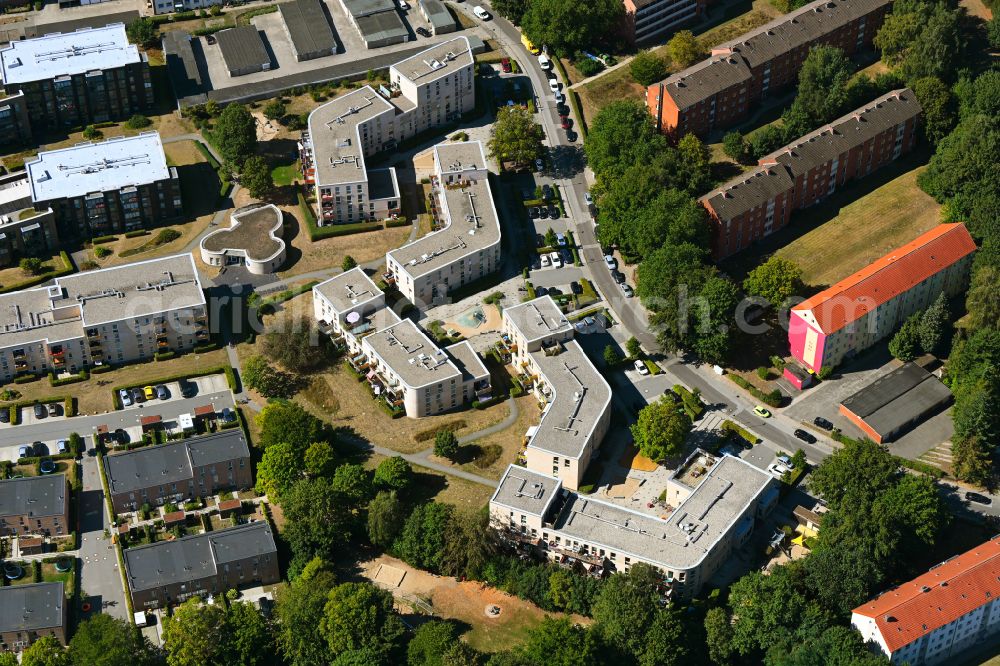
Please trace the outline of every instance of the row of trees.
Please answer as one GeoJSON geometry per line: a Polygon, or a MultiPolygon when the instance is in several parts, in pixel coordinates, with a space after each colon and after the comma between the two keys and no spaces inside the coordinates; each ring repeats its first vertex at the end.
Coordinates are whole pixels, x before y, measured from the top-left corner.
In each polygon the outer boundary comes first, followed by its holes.
{"type": "Polygon", "coordinates": [[[600,45],[611,47],[621,46],[618,27],[624,23],[624,5],[616,0],[591,0],[587,2],[579,2],[575,0],[495,0],[492,4],[493,10],[521,27],[523,32],[534,44],[546,46],[550,51],[561,56],[567,56],[583,49],[590,50],[600,45]]]}

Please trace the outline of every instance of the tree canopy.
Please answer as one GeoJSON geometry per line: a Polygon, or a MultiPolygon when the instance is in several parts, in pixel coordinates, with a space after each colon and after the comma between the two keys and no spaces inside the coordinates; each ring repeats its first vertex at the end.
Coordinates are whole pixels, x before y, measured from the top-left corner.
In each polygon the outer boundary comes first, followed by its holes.
{"type": "Polygon", "coordinates": [[[212,136],[219,151],[226,162],[236,165],[241,165],[254,154],[257,146],[256,121],[244,105],[235,103],[225,106],[218,118],[212,132],[212,136]]]}
{"type": "Polygon", "coordinates": [[[274,183],[270,166],[262,156],[251,156],[244,161],[240,174],[240,184],[246,188],[253,199],[263,199],[274,189],[274,183]]]}
{"type": "Polygon", "coordinates": [[[575,0],[529,0],[527,9],[521,17],[521,26],[523,31],[535,45],[545,45],[559,54],[570,54],[582,49],[590,49],[606,35],[609,27],[618,24],[624,17],[624,5],[617,0],[590,0],[586,3],[575,0]]]}
{"type": "Polygon", "coordinates": [[[393,597],[388,591],[382,590],[369,583],[343,583],[330,590],[320,622],[320,633],[325,638],[332,655],[359,650],[368,650],[377,655],[389,655],[398,651],[404,631],[404,626],[393,610],[393,597]]]}
{"type": "Polygon", "coordinates": [[[275,611],[278,621],[277,642],[282,655],[291,666],[321,666],[329,661],[329,651],[317,620],[323,615],[329,594],[335,584],[335,577],[322,559],[316,558],[304,566],[298,576],[292,579],[288,585],[278,591],[275,602],[275,611]]]}
{"type": "Polygon", "coordinates": [[[97,614],[80,623],[68,645],[70,661],[74,664],[88,664],[94,666],[151,666],[159,661],[158,652],[134,625],[106,614],[97,614]]]}
{"type": "Polygon", "coordinates": [[[685,440],[691,429],[692,424],[689,417],[672,402],[665,397],[661,397],[658,401],[648,404],[640,410],[637,422],[630,427],[631,433],[640,452],[645,456],[655,461],[677,456],[683,452],[685,440]]]}
{"type": "Polygon", "coordinates": [[[637,83],[643,86],[648,86],[661,80],[667,76],[669,63],[662,57],[648,50],[642,50],[634,56],[629,65],[629,70],[632,77],[637,83]]]}
{"type": "Polygon", "coordinates": [[[802,280],[802,269],[792,261],[776,256],[772,256],[764,263],[752,269],[743,282],[743,286],[747,293],[761,297],[767,300],[772,306],[779,307],[783,305],[787,299],[800,293],[803,287],[802,280]]]}
{"type": "Polygon", "coordinates": [[[502,163],[509,162],[518,166],[530,164],[542,155],[542,141],[544,133],[540,125],[534,121],[531,114],[524,106],[502,106],[498,111],[492,130],[492,136],[488,143],[491,157],[502,163]]]}

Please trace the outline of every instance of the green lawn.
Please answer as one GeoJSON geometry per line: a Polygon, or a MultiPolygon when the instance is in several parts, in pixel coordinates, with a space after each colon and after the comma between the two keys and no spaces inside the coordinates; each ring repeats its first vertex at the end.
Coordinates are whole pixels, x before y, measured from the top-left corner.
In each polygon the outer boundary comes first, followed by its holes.
{"type": "Polygon", "coordinates": [[[288,165],[276,166],[271,173],[275,186],[281,187],[290,185],[299,177],[298,162],[288,165]]]}

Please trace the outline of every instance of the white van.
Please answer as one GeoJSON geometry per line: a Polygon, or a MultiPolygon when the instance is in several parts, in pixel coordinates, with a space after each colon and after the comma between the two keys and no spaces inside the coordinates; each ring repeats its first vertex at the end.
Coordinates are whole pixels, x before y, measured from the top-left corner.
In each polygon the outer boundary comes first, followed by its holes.
{"type": "Polygon", "coordinates": [[[538,56],[538,61],[541,68],[546,71],[552,69],[552,63],[550,58],[544,52],[538,56]]]}
{"type": "Polygon", "coordinates": [[[473,14],[478,18],[484,21],[489,20],[491,17],[489,13],[482,7],[477,5],[473,7],[473,14]]]}

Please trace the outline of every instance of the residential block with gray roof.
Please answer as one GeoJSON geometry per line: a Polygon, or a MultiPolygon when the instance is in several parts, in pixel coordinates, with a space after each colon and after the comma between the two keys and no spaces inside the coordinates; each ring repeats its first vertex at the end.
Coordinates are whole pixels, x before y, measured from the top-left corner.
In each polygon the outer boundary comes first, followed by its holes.
{"type": "Polygon", "coordinates": [[[184,351],[208,341],[206,301],[192,255],[182,254],[56,278],[50,286],[33,288],[0,295],[0,382],[9,382],[17,375],[76,372],[84,368],[152,359],[158,351],[184,351]]]}
{"type": "Polygon", "coordinates": [[[62,581],[17,585],[0,586],[0,651],[22,651],[40,638],[53,637],[65,646],[67,639],[67,612],[64,585],[62,581]]]}
{"type": "Polygon", "coordinates": [[[849,55],[873,47],[874,38],[892,4],[892,0],[816,0],[800,8],[713,49],[711,57],[646,88],[646,104],[660,130],[677,138],[689,133],[704,136],[713,131],[730,127],[743,120],[758,102],[796,82],[800,68],[812,46],[827,45],[838,47],[849,55]]]}
{"type": "Polygon", "coordinates": [[[0,536],[22,536],[27,535],[62,536],[70,533],[72,529],[69,523],[69,490],[66,478],[63,474],[47,475],[14,479],[0,480],[0,536]]]}
{"type": "Polygon", "coordinates": [[[761,158],[758,167],[739,176],[700,198],[710,217],[713,234],[713,258],[721,259],[736,253],[788,224],[794,211],[818,203],[851,181],[865,177],[911,150],[916,143],[921,107],[911,89],[893,91],[761,158]]]}
{"type": "Polygon", "coordinates": [[[588,466],[609,428],[611,415],[611,388],[574,338],[574,329],[549,295],[504,309],[502,331],[509,339],[512,350],[512,364],[519,373],[519,381],[546,405],[539,424],[529,431],[525,453],[527,467],[534,472],[558,478],[566,488],[575,489],[579,487],[588,466]]]}
{"type": "Polygon", "coordinates": [[[276,545],[268,522],[254,522],[225,529],[127,549],[124,553],[125,574],[133,606],[138,609],[149,609],[179,603],[196,596],[205,598],[250,585],[265,585],[280,582],[280,575],[276,545]]]}
{"type": "MultiPolygon", "coordinates": [[[[73,32],[57,32],[29,39],[15,40],[0,50],[0,79],[3,91],[11,97],[22,93],[27,117],[34,132],[61,131],[94,123],[126,119],[134,114],[148,111],[155,102],[147,56],[128,40],[123,22],[105,26],[80,29],[73,32]]],[[[0,110],[0,127],[4,122],[0,110]]]]}
{"type": "Polygon", "coordinates": [[[317,221],[321,225],[377,220],[392,217],[399,213],[399,192],[395,169],[367,170],[366,159],[378,153],[394,149],[398,143],[428,130],[454,121],[475,107],[474,63],[468,39],[462,36],[441,43],[391,66],[389,88],[366,86],[339,97],[315,109],[309,116],[308,127],[298,144],[305,182],[315,186],[317,221]]]}
{"type": "Polygon", "coordinates": [[[491,525],[509,540],[532,545],[549,559],[564,564],[577,563],[595,573],[626,571],[637,562],[650,565],[660,573],[671,598],[687,599],[697,594],[733,552],[748,542],[758,517],[765,515],[778,500],[777,482],[772,476],[735,456],[716,458],[697,450],[694,455],[709,461],[709,467],[667,515],[654,514],[568,489],[561,478],[513,465],[509,466],[489,503],[491,525]]]}
{"type": "Polygon", "coordinates": [[[209,435],[156,446],[148,446],[121,453],[105,456],[104,465],[112,504],[116,513],[136,510],[146,503],[156,506],[171,502],[176,503],[214,495],[223,490],[245,490],[253,485],[249,448],[242,429],[234,428],[209,435]]]}

